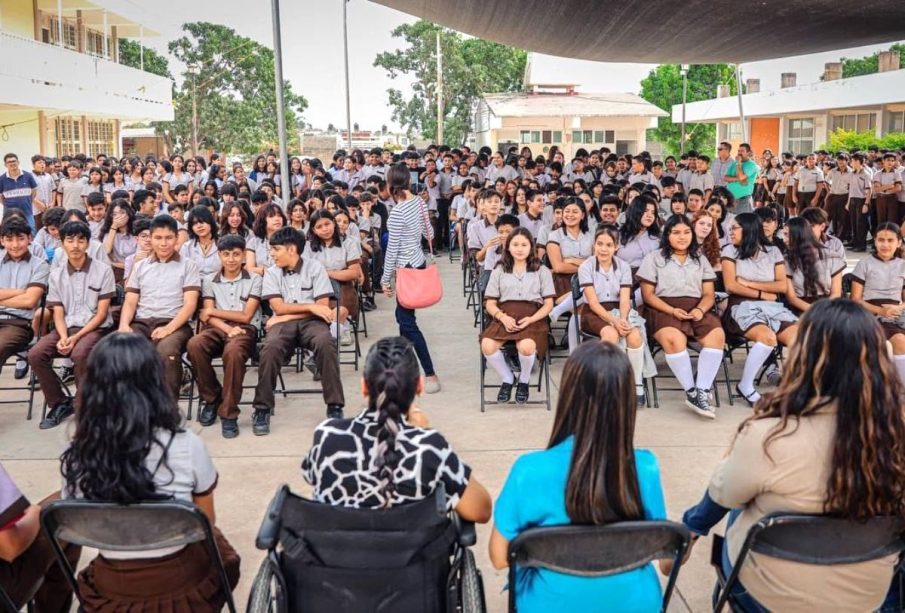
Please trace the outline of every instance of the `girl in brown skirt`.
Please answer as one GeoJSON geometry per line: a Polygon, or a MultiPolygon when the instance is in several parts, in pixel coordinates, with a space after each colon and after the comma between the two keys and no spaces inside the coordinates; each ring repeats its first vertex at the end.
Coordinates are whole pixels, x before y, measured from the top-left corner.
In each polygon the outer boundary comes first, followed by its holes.
{"type": "Polygon", "coordinates": [[[795,313],[800,316],[816,301],[825,298],[839,298],[842,294],[842,276],[846,266],[845,261],[833,256],[815,236],[810,224],[800,216],[789,220],[787,227],[786,275],[788,279],[785,295],[786,301],[795,313]]]}
{"type": "MultiPolygon", "coordinates": [[[[343,239],[333,214],[325,208],[312,212],[303,258],[317,260],[326,268],[329,277],[340,284],[340,305],[338,322],[331,324],[331,332],[336,335],[338,326],[341,345],[352,345],[351,333],[347,322],[349,318],[356,320],[358,316],[358,296],[354,285],[361,277],[361,250],[359,241],[343,239]]],[[[344,210],[341,214],[349,216],[344,210]]]]}
{"type": "Polygon", "coordinates": [[[578,271],[578,280],[582,290],[585,303],[578,307],[581,332],[593,335],[604,341],[619,345],[625,349],[634,374],[637,402],[639,407],[646,404],[643,380],[644,375],[646,336],[644,332],[644,319],[631,307],[632,270],[627,262],[615,256],[619,246],[619,235],[616,226],[605,225],[597,227],[595,234],[594,256],[584,262],[578,271]]]}
{"type": "MultiPolygon", "coordinates": [[[[215,524],[214,495],[219,477],[201,438],[184,429],[177,405],[164,381],[164,366],[150,342],[139,334],[110,334],[94,347],[82,388],[83,399],[72,442],[62,455],[63,497],[130,504],[164,500],[180,500],[194,504],[215,524]]],[[[183,546],[136,552],[102,551],[78,576],[80,602],[88,612],[211,613],[220,611],[227,599],[219,580],[219,566],[210,556],[204,542],[183,546]]],[[[239,557],[219,530],[214,529],[216,543],[232,590],[239,579],[239,557]]]]}
{"type": "Polygon", "coordinates": [[[549,330],[548,316],[552,308],[555,293],[552,275],[548,269],[542,266],[536,257],[533,237],[527,228],[517,228],[507,239],[501,260],[491,273],[485,293],[485,308],[488,316],[493,320],[481,334],[481,350],[488,364],[500,375],[502,382],[498,395],[498,402],[509,402],[515,378],[500,349],[507,341],[514,341],[518,352],[520,368],[515,401],[520,404],[528,402],[530,376],[537,357],[543,357],[547,350],[549,330]]]}
{"type": "Polygon", "coordinates": [[[648,334],[653,336],[663,348],[667,364],[686,393],[686,406],[699,415],[709,419],[716,418],[709,399],[714,380],[722,362],[725,337],[719,318],[712,312],[715,298],[714,283],[716,276],[712,268],[700,250],[690,221],[684,216],[674,215],[666,223],[661,238],[661,248],[645,257],[636,275],[641,284],[648,334]],[[702,347],[699,353],[696,378],[693,372],[690,356],[687,350],[688,339],[696,340],[702,347]]]}
{"type": "Polygon", "coordinates": [[[877,227],[874,238],[875,252],[859,261],[854,270],[851,294],[852,299],[861,303],[864,308],[877,317],[889,343],[892,347],[894,364],[901,380],[905,383],[905,261],[901,254],[902,240],[899,225],[886,221],[877,227]]]}
{"type": "MultiPolygon", "coordinates": [[[[571,290],[571,277],[576,274],[579,266],[593,254],[593,237],[589,231],[587,212],[582,202],[577,197],[567,197],[564,201],[561,226],[549,233],[546,246],[546,252],[553,275],[556,298],[556,304],[549,316],[554,321],[564,314],[573,312],[574,307],[571,290]]],[[[578,337],[577,326],[573,318],[569,321],[568,336],[570,352],[577,347],[578,337]]]]}

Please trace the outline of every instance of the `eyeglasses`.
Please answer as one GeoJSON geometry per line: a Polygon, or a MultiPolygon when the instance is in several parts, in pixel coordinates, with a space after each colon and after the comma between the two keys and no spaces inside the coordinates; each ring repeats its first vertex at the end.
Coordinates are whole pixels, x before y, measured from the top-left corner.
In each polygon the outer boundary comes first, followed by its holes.
{"type": "Polygon", "coordinates": [[[741,227],[737,225],[730,225],[729,230],[731,232],[740,231],[741,229],[741,227]]]}
{"type": "Polygon", "coordinates": [[[137,235],[138,239],[145,240],[149,240],[151,236],[151,232],[142,232],[137,235]]]}

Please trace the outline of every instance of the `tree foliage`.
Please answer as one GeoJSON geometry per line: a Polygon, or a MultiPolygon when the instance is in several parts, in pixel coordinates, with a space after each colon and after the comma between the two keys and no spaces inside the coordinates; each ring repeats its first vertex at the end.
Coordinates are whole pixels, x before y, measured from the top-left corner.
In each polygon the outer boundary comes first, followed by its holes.
{"type": "Polygon", "coordinates": [[[829,140],[818,148],[827,150],[834,153],[841,151],[851,151],[855,149],[865,150],[872,145],[876,145],[882,150],[900,150],[905,149],[905,133],[901,132],[887,134],[880,138],[877,137],[874,131],[857,132],[838,129],[830,135],[829,140]]]}
{"type": "Polygon", "coordinates": [[[393,31],[392,36],[405,40],[405,49],[377,54],[374,65],[386,69],[392,79],[402,74],[413,78],[414,82],[407,93],[393,87],[387,90],[389,103],[393,111],[393,119],[402,125],[411,137],[415,132],[428,139],[435,139],[437,132],[436,79],[436,49],[438,32],[442,51],[443,99],[443,140],[448,143],[462,144],[469,136],[473,106],[481,94],[488,93],[520,91],[527,58],[525,51],[497,43],[474,38],[465,38],[458,33],[423,20],[401,25],[393,31]]]}
{"type": "MultiPolygon", "coordinates": [[[[141,45],[137,42],[128,39],[120,38],[118,42],[119,63],[137,69],[142,69],[142,54],[141,45]]],[[[172,78],[169,70],[168,61],[166,57],[157,53],[155,50],[145,47],[143,51],[143,70],[162,77],[172,78]]]]}
{"type": "MultiPolygon", "coordinates": [[[[865,75],[879,72],[879,51],[873,54],[859,58],[841,58],[843,73],[843,78],[865,75]]],[[[890,50],[899,53],[901,58],[905,58],[905,44],[898,43],[891,45],[890,50]]]]}
{"type": "MultiPolygon", "coordinates": [[[[679,66],[674,64],[662,64],[653,69],[641,83],[641,97],[670,114],[658,119],[658,127],[650,131],[651,138],[662,143],[667,151],[672,154],[679,154],[681,147],[681,123],[673,123],[671,116],[672,106],[682,103],[683,81],[679,66]]],[[[731,96],[737,94],[734,68],[727,64],[709,64],[707,65],[691,65],[688,72],[687,95],[687,103],[716,98],[718,85],[729,84],[731,96]]],[[[713,156],[715,139],[715,125],[703,124],[686,124],[686,150],[695,150],[713,156]]]]}
{"type": "MultiPolygon", "coordinates": [[[[253,153],[277,147],[278,140],[273,50],[222,25],[202,22],[184,24],[185,35],[167,45],[170,53],[186,67],[182,74],[182,85],[174,94],[175,121],[155,124],[159,133],[166,134],[170,147],[177,151],[190,149],[192,141],[192,111],[193,79],[187,68],[196,65],[198,72],[193,81],[198,111],[198,139],[200,148],[235,153],[253,153]]],[[[308,106],[305,98],[293,92],[291,84],[284,82],[285,119],[291,148],[297,147],[299,114],[308,106]]]]}

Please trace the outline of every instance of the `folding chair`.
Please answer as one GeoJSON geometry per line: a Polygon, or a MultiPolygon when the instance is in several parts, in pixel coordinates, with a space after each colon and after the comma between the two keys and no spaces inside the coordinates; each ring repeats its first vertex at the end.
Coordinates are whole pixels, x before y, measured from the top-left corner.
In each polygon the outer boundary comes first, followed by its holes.
{"type": "Polygon", "coordinates": [[[741,568],[751,552],[783,560],[810,565],[829,566],[865,562],[905,552],[905,518],[887,516],[875,517],[863,522],[826,516],[785,513],[774,513],[764,517],[749,529],[741,550],[728,578],[724,574],[722,564],[723,537],[714,535],[710,561],[717,571],[717,583],[714,590],[714,611],[719,613],[728,602],[731,608],[735,604],[731,592],[738,580],[741,568]]]}
{"type": "Polygon", "coordinates": [[[236,609],[225,568],[215,542],[211,524],[201,510],[191,503],[176,500],[123,505],[74,499],[55,501],[41,511],[41,525],[51,542],[58,561],[83,608],[75,572],[65,555],[60,541],[91,548],[124,552],[135,552],[182,546],[204,541],[212,562],[217,565],[221,585],[229,611],[235,613],[236,609]]]}
{"type": "MultiPolygon", "coordinates": [[[[336,340],[337,351],[341,365],[353,365],[355,370],[358,371],[361,354],[361,349],[359,335],[359,320],[349,317],[346,324],[350,326],[353,343],[352,347],[347,349],[342,347],[338,337],[336,340]],[[352,357],[344,361],[343,356],[350,356],[352,357]]],[[[342,305],[340,304],[341,284],[335,280],[331,279],[333,289],[337,304],[336,311],[336,321],[339,322],[339,310],[342,305]]],[[[359,317],[362,312],[359,298],[359,317]]]]}
{"type": "Polygon", "coordinates": [[[345,508],[315,502],[298,497],[284,484],[272,499],[257,536],[256,547],[268,551],[251,588],[247,609],[249,613],[328,610],[336,613],[400,611],[481,613],[485,610],[483,582],[470,549],[477,539],[473,523],[462,521],[455,513],[447,514],[443,488],[423,500],[382,510],[345,508]]]}
{"type": "MultiPolygon", "coordinates": [[[[32,369],[30,369],[26,379],[23,383],[0,386],[0,392],[28,392],[26,403],[27,405],[27,411],[26,420],[32,420],[35,392],[38,385],[37,380],[32,369]]],[[[42,336],[43,326],[39,326],[37,335],[29,342],[24,353],[27,355],[28,350],[35,346],[42,336]]],[[[3,398],[0,402],[0,405],[13,404],[18,404],[24,401],[21,398],[9,399],[6,394],[2,394],[3,398]]],[[[39,305],[35,312],[42,311],[46,308],[46,301],[47,293],[45,291],[41,298],[39,305]]],[[[5,366],[14,365],[19,356],[15,354],[9,358],[5,364],[0,364],[0,371],[5,366]]]]}
{"type": "MultiPolygon", "coordinates": [[[[22,609],[13,602],[8,594],[0,586],[0,613],[18,613],[22,609]]],[[[34,594],[28,596],[25,606],[28,613],[32,613],[34,606],[33,600],[34,594]]],[[[35,593],[40,586],[39,584],[34,587],[35,593]]]]}
{"type": "MultiPolygon", "coordinates": [[[[638,569],[657,559],[673,559],[673,567],[664,590],[661,610],[666,612],[681,566],[681,562],[690,543],[691,534],[684,525],[669,521],[628,521],[599,526],[564,526],[533,528],[521,533],[509,544],[508,557],[509,612],[516,612],[516,597],[517,573],[519,569],[536,568],[582,577],[605,577],[638,569]]],[[[608,603],[588,603],[588,610],[605,610],[608,603]]]]}
{"type": "MultiPolygon", "coordinates": [[[[659,404],[658,391],[685,391],[680,387],[672,387],[666,388],[659,386],[657,380],[663,377],[658,374],[649,379],[653,398],[653,406],[659,409],[659,404]]],[[[726,355],[725,350],[722,360],[722,368],[730,407],[734,404],[726,355]]],[[[653,357],[656,358],[657,354],[664,351],[662,347],[653,336],[648,336],[648,342],[649,348],[653,357]]],[[[689,354],[693,356],[698,354],[701,348],[697,341],[689,339],[687,350],[689,354]]],[[[716,379],[713,386],[714,402],[717,407],[721,407],[720,396],[716,379]]]]}

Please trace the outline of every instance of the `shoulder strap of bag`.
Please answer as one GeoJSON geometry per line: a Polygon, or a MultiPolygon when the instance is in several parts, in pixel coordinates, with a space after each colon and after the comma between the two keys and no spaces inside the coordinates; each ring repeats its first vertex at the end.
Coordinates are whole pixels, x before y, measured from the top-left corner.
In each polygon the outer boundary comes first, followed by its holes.
{"type": "Polygon", "coordinates": [[[428,239],[429,252],[431,257],[431,263],[433,263],[434,255],[432,247],[432,243],[428,213],[424,201],[418,196],[414,196],[418,199],[424,225],[424,234],[428,239]]]}

